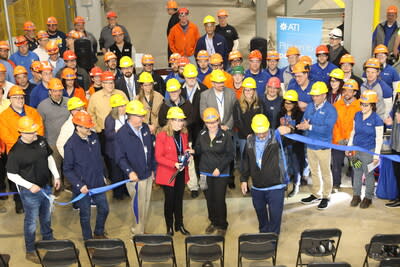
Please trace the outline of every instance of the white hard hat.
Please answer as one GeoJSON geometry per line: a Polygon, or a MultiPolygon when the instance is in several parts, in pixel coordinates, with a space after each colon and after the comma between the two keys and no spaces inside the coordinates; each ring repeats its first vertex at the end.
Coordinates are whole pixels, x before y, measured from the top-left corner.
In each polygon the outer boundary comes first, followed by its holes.
{"type": "Polygon", "coordinates": [[[341,29],[337,28],[333,29],[329,34],[329,37],[332,38],[336,39],[341,38],[343,37],[341,29]]]}

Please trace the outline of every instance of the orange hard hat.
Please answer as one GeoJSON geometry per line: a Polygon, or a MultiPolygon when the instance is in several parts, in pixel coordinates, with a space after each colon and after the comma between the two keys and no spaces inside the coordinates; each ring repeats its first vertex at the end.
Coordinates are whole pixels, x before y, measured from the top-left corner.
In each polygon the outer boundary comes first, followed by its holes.
{"type": "Polygon", "coordinates": [[[388,49],[385,45],[381,44],[377,45],[374,49],[373,54],[375,55],[379,53],[383,53],[387,54],[389,53],[388,49]]]}
{"type": "Polygon", "coordinates": [[[229,62],[230,61],[237,59],[242,59],[243,57],[241,53],[239,52],[241,51],[235,50],[234,50],[230,52],[228,58],[229,62]]]}
{"type": "Polygon", "coordinates": [[[115,26],[112,30],[112,35],[114,36],[124,34],[124,32],[120,26],[115,26]]]}
{"type": "Polygon", "coordinates": [[[49,25],[57,25],[58,23],[57,19],[55,17],[51,16],[52,17],[48,17],[47,20],[46,24],[49,25]]]}
{"type": "Polygon", "coordinates": [[[363,103],[377,103],[378,101],[378,96],[376,92],[372,90],[366,90],[361,94],[360,98],[360,102],[363,103]]]}
{"type": "Polygon", "coordinates": [[[356,80],[352,79],[348,79],[350,80],[347,80],[344,84],[342,88],[344,89],[359,90],[359,86],[356,80]]]}
{"type": "Polygon", "coordinates": [[[70,68],[64,68],[62,72],[61,77],[63,79],[76,79],[76,74],[74,70],[70,68]]]}
{"type": "Polygon", "coordinates": [[[178,7],[178,6],[177,2],[173,0],[169,0],[167,3],[166,8],[169,9],[177,9],[178,7]]]}
{"type": "Polygon", "coordinates": [[[116,18],[119,16],[117,16],[116,12],[112,11],[109,11],[106,15],[107,18],[116,18]]]}
{"type": "Polygon", "coordinates": [[[300,62],[304,63],[304,65],[306,65],[311,66],[312,64],[312,58],[308,56],[301,56],[299,59],[300,62]]]}
{"type": "Polygon", "coordinates": [[[89,73],[91,77],[96,76],[101,76],[103,72],[103,71],[100,67],[97,66],[93,67],[90,71],[90,73],[89,73]]]}
{"type": "Polygon", "coordinates": [[[202,118],[204,122],[213,122],[219,119],[220,117],[219,113],[217,109],[213,107],[208,107],[203,111],[202,118]]]}
{"type": "Polygon", "coordinates": [[[74,30],[71,30],[67,35],[68,38],[77,39],[79,39],[83,37],[85,35],[82,32],[74,30]]]}
{"type": "Polygon", "coordinates": [[[351,64],[355,64],[355,61],[353,56],[349,54],[346,54],[342,56],[340,60],[339,64],[349,63],[351,64]]]}
{"type": "Polygon", "coordinates": [[[364,71],[367,68],[374,68],[379,70],[381,67],[379,60],[376,58],[371,58],[367,60],[364,65],[364,71]]]}
{"type": "Polygon", "coordinates": [[[19,47],[28,43],[28,42],[25,36],[19,35],[21,36],[17,36],[15,39],[15,44],[18,48],[19,47]]]}
{"type": "Polygon", "coordinates": [[[270,87],[277,88],[281,88],[281,83],[279,78],[277,77],[271,77],[268,81],[267,86],[270,87]]]}
{"type": "Polygon", "coordinates": [[[386,11],[388,13],[398,13],[398,9],[397,6],[392,5],[388,7],[386,11]]]}
{"type": "Polygon", "coordinates": [[[39,125],[36,124],[33,119],[27,116],[22,116],[24,117],[19,118],[18,123],[17,130],[22,133],[32,133],[36,132],[39,128],[39,125]]]}
{"type": "Polygon", "coordinates": [[[277,51],[273,50],[274,51],[268,51],[267,54],[267,58],[265,59],[270,60],[279,60],[280,58],[279,53],[277,51]]]}
{"type": "Polygon", "coordinates": [[[7,71],[6,67],[2,64],[0,62],[0,72],[7,72],[7,71]]]}
{"type": "Polygon", "coordinates": [[[23,66],[18,65],[18,67],[17,65],[14,69],[13,75],[15,76],[21,74],[28,74],[28,73],[25,67],[23,66]]]}
{"type": "Polygon", "coordinates": [[[206,51],[208,50],[200,50],[197,55],[196,59],[199,60],[209,60],[209,56],[210,57],[208,52],[206,51]]]}
{"type": "Polygon", "coordinates": [[[262,60],[262,55],[260,51],[256,49],[252,51],[251,51],[248,56],[249,61],[250,60],[255,59],[262,60]]]}
{"type": "Polygon", "coordinates": [[[117,56],[112,52],[106,52],[104,55],[104,62],[106,62],[112,59],[117,59],[117,56]]]}
{"type": "Polygon", "coordinates": [[[58,45],[56,41],[50,40],[52,41],[49,41],[46,45],[46,50],[49,55],[55,54],[59,53],[59,49],[58,45]]]}
{"type": "Polygon", "coordinates": [[[52,71],[53,69],[49,62],[47,61],[41,61],[43,62],[39,62],[41,63],[40,70],[41,71],[52,71]]]}
{"type": "Polygon", "coordinates": [[[85,19],[81,16],[76,16],[74,19],[74,24],[85,24],[85,19]]]}
{"type": "Polygon", "coordinates": [[[39,72],[41,68],[41,62],[39,61],[33,61],[30,67],[31,70],[35,72],[39,72]]]}
{"type": "Polygon", "coordinates": [[[316,54],[317,56],[321,54],[329,54],[329,50],[327,46],[325,45],[321,45],[317,46],[316,50],[316,54]]]}
{"type": "Polygon", "coordinates": [[[188,57],[183,56],[181,57],[177,60],[177,62],[179,66],[179,67],[183,67],[190,63],[190,61],[188,57]]]}
{"type": "Polygon", "coordinates": [[[219,64],[223,62],[223,58],[222,57],[219,53],[214,53],[216,54],[212,54],[209,59],[210,60],[210,64],[219,64]]]}
{"type": "Polygon", "coordinates": [[[300,52],[298,48],[294,46],[290,47],[289,47],[286,52],[286,57],[293,55],[300,55],[300,52]]]}
{"type": "Polygon", "coordinates": [[[154,64],[155,62],[154,57],[150,54],[144,54],[141,61],[142,61],[142,64],[154,64]]]}
{"type": "Polygon", "coordinates": [[[173,63],[177,61],[181,56],[179,53],[173,53],[169,58],[169,63],[173,63]]]}
{"type": "Polygon", "coordinates": [[[114,74],[110,71],[104,71],[101,75],[101,81],[111,81],[115,80],[115,78],[114,74]]]}
{"type": "Polygon", "coordinates": [[[306,68],[306,65],[302,62],[299,61],[299,62],[294,65],[292,69],[292,73],[298,73],[305,72],[309,72],[309,68],[306,68]]]}
{"type": "Polygon", "coordinates": [[[0,41],[0,49],[3,49],[10,50],[9,43],[6,41],[0,41]]]}
{"type": "Polygon", "coordinates": [[[64,87],[60,79],[56,78],[51,78],[48,84],[48,89],[53,90],[63,90],[64,88],[64,87]]]}
{"type": "Polygon", "coordinates": [[[30,30],[35,30],[36,28],[33,22],[31,21],[26,21],[25,23],[24,21],[23,28],[23,29],[27,31],[30,30]]]}
{"type": "Polygon", "coordinates": [[[42,30],[38,32],[37,35],[37,39],[39,40],[47,38],[49,38],[49,36],[47,32],[46,31],[42,31],[42,30]]]}
{"type": "Polygon", "coordinates": [[[179,14],[183,13],[184,14],[188,15],[189,14],[189,10],[186,8],[179,8],[178,11],[179,14]]]}
{"type": "Polygon", "coordinates": [[[8,97],[10,98],[12,96],[21,95],[25,95],[25,93],[22,87],[18,86],[19,85],[15,85],[11,87],[8,93],[8,97]]]}
{"type": "Polygon", "coordinates": [[[227,16],[226,17],[228,16],[228,12],[226,10],[222,9],[220,9],[217,14],[217,17],[227,16]]]}
{"type": "Polygon", "coordinates": [[[93,128],[95,125],[92,119],[91,115],[84,111],[77,111],[74,115],[72,119],[73,124],[87,128],[93,128]]]}
{"type": "Polygon", "coordinates": [[[77,57],[75,53],[73,52],[75,51],[69,50],[68,50],[64,52],[63,57],[64,60],[73,60],[77,59],[77,57]]]}

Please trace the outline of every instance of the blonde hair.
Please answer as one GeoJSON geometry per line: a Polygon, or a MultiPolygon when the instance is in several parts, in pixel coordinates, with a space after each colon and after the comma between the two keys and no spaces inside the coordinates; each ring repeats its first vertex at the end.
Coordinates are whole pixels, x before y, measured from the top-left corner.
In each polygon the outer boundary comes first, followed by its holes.
{"type": "MultiPolygon", "coordinates": [[[[146,101],[145,99],[145,95],[143,87],[143,83],[141,83],[140,88],[139,94],[138,96],[138,100],[142,101],[140,102],[144,102],[146,101]]],[[[149,102],[152,102],[154,97],[154,84],[153,87],[150,93],[150,97],[149,102]]]]}
{"type": "Polygon", "coordinates": [[[254,103],[253,109],[255,109],[259,108],[259,103],[257,94],[254,89],[254,91],[253,98],[252,96],[251,102],[248,102],[245,97],[244,92],[245,87],[244,89],[243,87],[242,92],[242,93],[239,100],[239,103],[242,113],[244,113],[250,109],[251,105],[253,105],[254,103]]]}
{"type": "MultiPolygon", "coordinates": [[[[163,127],[161,131],[165,131],[167,135],[168,136],[172,137],[173,135],[174,130],[172,129],[171,120],[172,119],[168,119],[167,124],[163,127]]],[[[182,133],[186,133],[188,132],[186,126],[183,126],[183,128],[181,130],[182,133]]],[[[186,120],[185,123],[186,125],[186,120]]]]}

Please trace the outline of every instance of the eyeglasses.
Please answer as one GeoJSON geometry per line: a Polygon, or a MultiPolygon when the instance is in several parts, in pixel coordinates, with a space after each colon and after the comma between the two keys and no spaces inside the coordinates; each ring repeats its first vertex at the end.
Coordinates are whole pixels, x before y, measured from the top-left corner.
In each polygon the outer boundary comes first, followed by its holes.
{"type": "Polygon", "coordinates": [[[184,17],[188,15],[188,13],[181,13],[180,12],[179,17],[184,17]]]}
{"type": "Polygon", "coordinates": [[[364,107],[368,107],[371,105],[367,103],[360,103],[360,106],[364,107]]]}

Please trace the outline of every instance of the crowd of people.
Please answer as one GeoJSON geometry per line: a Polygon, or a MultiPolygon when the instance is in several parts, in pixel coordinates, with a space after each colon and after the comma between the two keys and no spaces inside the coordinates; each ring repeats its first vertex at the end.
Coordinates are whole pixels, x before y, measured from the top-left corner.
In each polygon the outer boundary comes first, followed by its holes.
{"type": "MultiPolygon", "coordinates": [[[[384,132],[390,135],[392,154],[400,154],[400,89],[398,72],[389,63],[390,57],[397,56],[398,47],[397,8],[392,6],[387,9],[387,20],[378,26],[373,36],[373,57],[358,63],[342,45],[342,29],[334,28],[329,35],[329,45],[320,45],[315,49],[316,63],[294,46],[287,48],[288,67],[277,68],[281,55],[277,51],[269,50],[266,55],[266,69],[262,67],[263,54],[258,50],[250,51],[248,58],[249,68],[245,69],[244,58],[239,50],[239,36],[235,28],[227,23],[229,15],[226,10],[218,10],[217,19],[208,14],[203,20],[205,35],[201,36],[198,27],[188,19],[190,11],[171,0],[166,3],[170,17],[167,32],[170,73],[164,78],[154,68],[155,58],[150,54],[144,54],[141,60],[143,68],[138,74],[132,57],[135,51],[126,27],[117,23],[117,13],[107,12],[108,25],[103,28],[98,43],[93,35],[85,30],[85,19],[79,16],[74,19],[74,29],[67,34],[59,31],[56,17],[47,18],[47,31],[37,31],[31,21],[24,22],[25,35],[16,37],[15,41],[18,51],[11,55],[8,41],[0,41],[0,192],[6,192],[8,176],[8,190],[20,192],[14,196],[16,214],[25,213],[24,232],[27,260],[39,263],[34,251],[36,219],[40,219],[40,228],[43,239],[52,239],[50,203],[46,196],[63,190],[72,192],[72,199],[83,193],[73,208],[79,209],[83,240],[106,238],[105,225],[109,210],[106,193],[88,195],[90,190],[128,179],[128,184],[113,189],[113,198],[117,201],[130,197],[135,211],[132,234],[146,233],[153,183],[159,184],[164,193],[164,214],[167,234],[191,234],[184,224],[183,197],[186,184],[193,198],[197,198],[201,189],[205,194],[209,223],[205,233],[225,235],[228,228],[226,198],[227,188],[235,189],[235,169],[240,175],[240,189],[243,194],[250,192],[259,223],[259,231],[279,234],[286,188],[290,197],[295,196],[311,176],[310,196],[300,199],[303,204],[317,203],[319,211],[328,208],[331,195],[341,189],[344,160],[349,158],[353,189],[352,207],[369,208],[374,197],[375,178],[368,165],[378,165],[384,132]],[[308,144],[285,137],[290,132],[326,143],[360,147],[372,153],[336,150],[322,144],[308,144]],[[94,232],[90,224],[91,205],[97,206],[97,217],[94,232]],[[96,66],[98,45],[103,53],[105,69],[96,66]],[[355,64],[363,64],[363,78],[356,76],[352,70],[355,64]],[[364,176],[366,187],[364,198],[361,191],[364,176]]],[[[400,187],[400,163],[392,162],[398,187],[400,187]]],[[[400,207],[399,198],[385,205],[389,208],[400,207]]],[[[1,200],[0,212],[7,212],[1,200]]]]}

